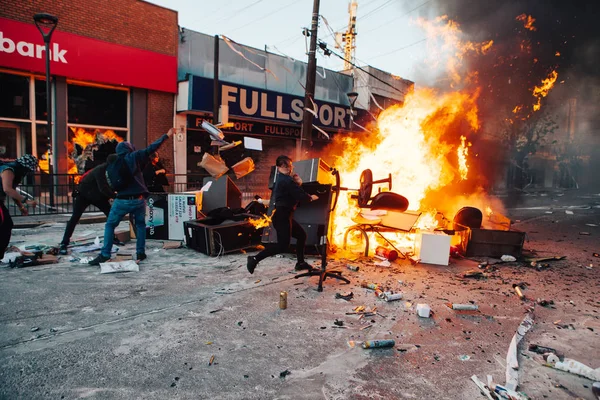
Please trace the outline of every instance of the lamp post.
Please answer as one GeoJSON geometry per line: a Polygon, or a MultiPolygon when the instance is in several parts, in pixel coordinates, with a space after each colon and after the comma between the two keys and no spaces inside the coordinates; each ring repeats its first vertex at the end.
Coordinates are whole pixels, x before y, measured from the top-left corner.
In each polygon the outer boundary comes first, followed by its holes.
{"type": "Polygon", "coordinates": [[[52,111],[50,77],[50,43],[52,34],[58,23],[58,18],[53,15],[45,13],[38,13],[33,16],[34,21],[36,26],[42,35],[45,45],[46,67],[46,86],[47,108],[47,118],[48,160],[48,171],[51,183],[50,190],[50,206],[54,208],[54,188],[53,175],[52,152],[52,111]]]}

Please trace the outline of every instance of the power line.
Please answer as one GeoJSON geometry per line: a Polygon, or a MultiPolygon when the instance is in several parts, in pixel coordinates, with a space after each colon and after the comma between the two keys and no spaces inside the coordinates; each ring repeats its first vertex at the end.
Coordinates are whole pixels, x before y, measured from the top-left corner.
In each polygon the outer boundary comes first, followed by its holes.
{"type": "Polygon", "coordinates": [[[424,42],[434,36],[432,36],[420,40],[410,44],[402,47],[383,54],[378,55],[373,57],[370,57],[371,60],[378,58],[395,53],[397,52],[413,46],[422,42],[424,42]]]}
{"type": "Polygon", "coordinates": [[[234,32],[240,29],[255,23],[266,18],[283,10],[291,6],[296,4],[300,4],[298,1],[294,0],[292,2],[268,14],[266,14],[259,18],[254,19],[245,24],[227,32],[231,33],[234,32]]]}
{"type": "Polygon", "coordinates": [[[248,9],[265,0],[258,0],[242,8],[232,12],[232,13],[225,16],[217,20],[212,21],[213,23],[217,23],[225,20],[229,18],[231,14],[232,15],[238,15],[239,13],[248,9]]]}
{"type": "Polygon", "coordinates": [[[395,0],[388,0],[388,1],[376,8],[372,10],[366,14],[361,17],[358,17],[357,20],[363,20],[367,18],[369,16],[375,13],[379,10],[385,7],[395,0]]]}
{"type": "Polygon", "coordinates": [[[366,31],[362,31],[361,34],[365,34],[379,29],[391,23],[396,21],[399,18],[401,18],[420,8],[430,2],[432,1],[430,0],[429,0],[403,14],[398,17],[394,17],[394,18],[382,24],[378,24],[375,28],[366,31]]]}

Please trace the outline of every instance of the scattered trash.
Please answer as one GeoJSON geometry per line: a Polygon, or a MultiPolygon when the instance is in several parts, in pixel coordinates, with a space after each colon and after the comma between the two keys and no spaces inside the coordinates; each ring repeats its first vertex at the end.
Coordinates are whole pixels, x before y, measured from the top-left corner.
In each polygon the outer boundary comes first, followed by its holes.
{"type": "Polygon", "coordinates": [[[536,352],[534,353],[541,354],[552,353],[556,355],[561,359],[565,357],[553,348],[542,346],[533,343],[528,345],[530,346],[528,347],[529,351],[536,352]]]}
{"type": "Polygon", "coordinates": [[[21,256],[21,253],[19,252],[8,252],[4,254],[4,257],[0,262],[7,263],[9,263],[14,262],[17,257],[21,256]]]}
{"type": "Polygon", "coordinates": [[[359,329],[362,331],[372,327],[374,325],[370,324],[365,326],[364,326],[361,328],[359,329]]]}
{"type": "Polygon", "coordinates": [[[365,281],[364,280],[361,284],[361,287],[373,290],[377,290],[379,287],[377,284],[373,283],[368,283],[365,281]]]}
{"type": "Polygon", "coordinates": [[[338,293],[335,294],[335,298],[338,299],[342,299],[348,301],[349,301],[354,297],[353,292],[349,292],[349,293],[342,294],[338,293]]]}
{"type": "Polygon", "coordinates": [[[283,310],[287,308],[287,293],[286,291],[282,291],[280,292],[279,303],[279,308],[283,310]]]}
{"type": "Polygon", "coordinates": [[[518,345],[525,335],[531,328],[534,322],[532,314],[530,313],[525,316],[512,339],[507,353],[506,362],[506,388],[512,391],[517,391],[519,377],[518,373],[519,365],[517,355],[517,349],[518,345]]]}
{"type": "Polygon", "coordinates": [[[596,257],[600,257],[600,254],[598,253],[593,253],[593,256],[596,257]]]}
{"type": "Polygon", "coordinates": [[[474,311],[478,310],[478,306],[474,304],[461,304],[449,303],[445,303],[448,307],[454,310],[469,311],[474,311]]]}
{"type": "Polygon", "coordinates": [[[565,210],[565,214],[572,215],[574,214],[573,211],[569,210],[565,210]]]}
{"type": "Polygon", "coordinates": [[[354,265],[348,264],[346,265],[347,269],[348,269],[355,272],[359,271],[359,267],[354,265]]]}
{"type": "Polygon", "coordinates": [[[411,263],[411,264],[415,265],[419,264],[421,260],[416,256],[410,256],[409,259],[411,263]]]}
{"type": "Polygon", "coordinates": [[[77,260],[78,260],[80,264],[87,264],[95,258],[93,257],[89,256],[91,257],[87,257],[77,258],[77,260]]]}
{"type": "Polygon", "coordinates": [[[215,355],[212,355],[210,358],[209,362],[208,363],[209,366],[213,365],[215,357],[215,355]]]}
{"type": "Polygon", "coordinates": [[[484,273],[480,271],[476,270],[469,270],[462,274],[462,277],[465,278],[474,278],[478,279],[484,277],[484,273]]]}
{"type": "Polygon", "coordinates": [[[579,235],[586,236],[590,236],[590,233],[588,232],[579,232],[579,235]]]}
{"type": "Polygon", "coordinates": [[[571,373],[577,375],[582,376],[594,381],[600,381],[600,368],[594,369],[586,365],[575,360],[566,358],[562,362],[556,354],[550,353],[545,358],[547,363],[546,365],[556,369],[571,373]]]}
{"type": "Polygon", "coordinates": [[[344,321],[341,321],[337,319],[334,321],[334,325],[339,327],[343,327],[344,325],[344,321]]]}
{"type": "Polygon", "coordinates": [[[513,288],[514,288],[517,295],[521,300],[526,300],[526,298],[522,292],[521,287],[517,284],[513,284],[513,288]]]}
{"type": "Polygon", "coordinates": [[[178,241],[165,241],[162,248],[165,249],[177,249],[182,247],[182,242],[178,241]]]}
{"type": "Polygon", "coordinates": [[[41,328],[37,327],[33,327],[29,330],[32,332],[35,332],[39,330],[41,328]]]}
{"type": "Polygon", "coordinates": [[[398,257],[398,252],[395,250],[388,249],[382,246],[378,246],[375,251],[375,254],[381,257],[383,257],[389,261],[393,261],[397,259],[398,257]]]}
{"type": "Polygon", "coordinates": [[[592,386],[592,391],[595,396],[599,399],[600,399],[600,382],[594,382],[592,386]]]}
{"type": "Polygon", "coordinates": [[[593,227],[597,227],[598,225],[599,224],[589,223],[584,224],[587,226],[593,227]]]}
{"type": "Polygon", "coordinates": [[[395,341],[390,339],[386,340],[369,340],[362,343],[362,347],[365,349],[376,348],[387,348],[394,347],[395,345],[395,341]]]}
{"type": "Polygon", "coordinates": [[[285,378],[286,376],[291,374],[291,372],[290,371],[286,369],[287,370],[285,370],[281,372],[280,373],[280,378],[285,378]]]}
{"type": "Polygon", "coordinates": [[[384,294],[384,298],[386,302],[396,301],[399,300],[403,298],[403,295],[400,293],[393,293],[385,292],[384,294]]]}
{"type": "Polygon", "coordinates": [[[468,355],[459,355],[459,359],[462,361],[466,361],[470,360],[471,357],[468,355]]]}
{"type": "Polygon", "coordinates": [[[538,298],[536,302],[537,302],[537,304],[541,306],[546,307],[552,308],[551,306],[555,305],[554,304],[553,300],[549,300],[549,301],[544,299],[538,298]]]}
{"type": "Polygon", "coordinates": [[[431,309],[429,305],[420,303],[422,304],[417,304],[417,313],[419,317],[425,318],[429,318],[431,314],[431,309]]]}
{"type": "Polygon", "coordinates": [[[139,272],[139,266],[136,262],[132,260],[127,260],[129,261],[113,262],[101,263],[100,265],[101,269],[100,273],[102,274],[124,272],[139,272]]]}
{"type": "Polygon", "coordinates": [[[386,267],[390,267],[391,265],[390,261],[386,260],[382,260],[374,263],[375,266],[386,267]]]}
{"type": "Polygon", "coordinates": [[[481,381],[475,374],[471,378],[472,381],[477,385],[480,390],[487,398],[491,400],[495,400],[495,397],[492,397],[491,392],[491,391],[488,386],[481,381]]]}
{"type": "Polygon", "coordinates": [[[516,261],[516,258],[514,256],[508,255],[503,255],[501,258],[502,261],[505,262],[512,262],[516,261]]]}

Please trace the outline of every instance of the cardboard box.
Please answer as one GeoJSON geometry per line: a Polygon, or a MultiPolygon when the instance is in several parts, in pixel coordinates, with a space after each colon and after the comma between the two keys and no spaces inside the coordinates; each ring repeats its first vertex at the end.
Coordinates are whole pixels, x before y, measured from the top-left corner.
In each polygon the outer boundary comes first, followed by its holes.
{"type": "Polygon", "coordinates": [[[449,261],[451,240],[452,236],[441,233],[424,232],[417,235],[415,250],[421,263],[440,265],[448,265],[449,261]]]}
{"type": "MultiPolygon", "coordinates": [[[[202,202],[202,194],[199,190],[195,192],[190,192],[173,194],[161,193],[151,193],[146,201],[146,239],[169,240],[185,240],[183,222],[191,220],[195,220],[203,216],[198,207],[202,202]]],[[[130,234],[132,238],[136,237],[133,222],[130,226],[130,234]]]]}

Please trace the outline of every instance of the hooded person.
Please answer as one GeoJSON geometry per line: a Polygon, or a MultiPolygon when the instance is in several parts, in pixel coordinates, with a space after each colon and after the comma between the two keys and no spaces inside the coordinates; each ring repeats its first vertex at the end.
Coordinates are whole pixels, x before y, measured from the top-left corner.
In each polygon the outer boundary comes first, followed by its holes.
{"type": "Polygon", "coordinates": [[[171,128],[168,132],[144,149],[136,151],[132,144],[125,141],[118,144],[116,148],[117,159],[106,170],[106,176],[109,184],[116,193],[116,197],[113,203],[105,225],[103,246],[99,255],[88,264],[93,265],[99,265],[110,260],[114,234],[115,229],[126,214],[130,214],[135,222],[136,230],[136,261],[141,261],[147,258],[145,252],[146,227],[145,223],[146,205],[145,200],[149,193],[143,178],[142,172],[150,160],[150,156],[158,150],[165,141],[173,135],[175,128],[171,128]],[[128,175],[125,187],[117,187],[117,181],[125,175],[128,175]],[[120,175],[115,178],[115,174],[120,175]]]}
{"type": "Polygon", "coordinates": [[[21,195],[16,189],[26,175],[36,171],[38,168],[38,161],[36,157],[26,154],[11,162],[0,162],[0,177],[1,181],[0,190],[0,260],[4,258],[4,254],[9,243],[12,234],[13,222],[5,203],[7,197],[11,197],[17,205],[22,215],[29,215],[26,206],[32,206],[34,209],[37,204],[35,200],[27,196],[21,195]]]}

